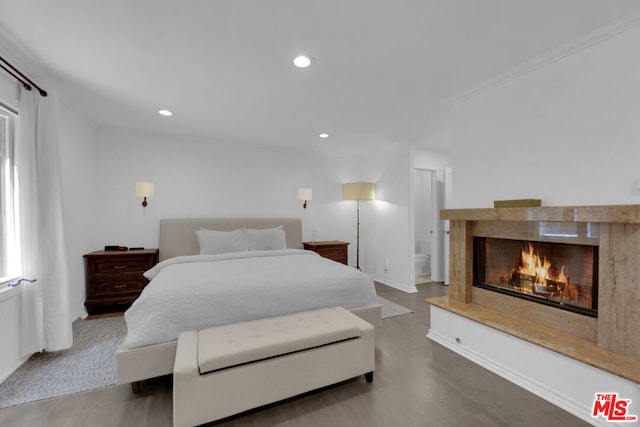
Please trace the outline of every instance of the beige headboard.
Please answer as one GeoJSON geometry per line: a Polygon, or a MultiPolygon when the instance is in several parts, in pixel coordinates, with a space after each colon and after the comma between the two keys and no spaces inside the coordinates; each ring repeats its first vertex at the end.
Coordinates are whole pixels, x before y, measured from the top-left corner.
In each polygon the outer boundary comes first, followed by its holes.
{"type": "Polygon", "coordinates": [[[215,218],[211,219],[160,219],[159,254],[160,261],[177,256],[188,255],[194,255],[199,253],[199,245],[195,231],[202,227],[204,228],[222,231],[230,231],[242,227],[261,229],[274,227],[282,225],[285,233],[288,248],[297,249],[302,249],[302,229],[301,218],[234,218],[230,219],[215,218]]]}

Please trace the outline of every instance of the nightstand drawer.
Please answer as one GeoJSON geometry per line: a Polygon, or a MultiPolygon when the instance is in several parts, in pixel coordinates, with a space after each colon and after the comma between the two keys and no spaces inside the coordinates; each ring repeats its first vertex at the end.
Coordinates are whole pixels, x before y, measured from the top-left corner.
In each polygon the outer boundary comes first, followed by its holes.
{"type": "Polygon", "coordinates": [[[348,263],[348,247],[349,243],[340,241],[317,241],[315,242],[303,242],[304,249],[313,251],[317,253],[321,256],[347,265],[348,263]]]}
{"type": "Polygon", "coordinates": [[[106,280],[94,280],[92,285],[93,295],[116,294],[121,294],[131,292],[139,293],[144,288],[148,282],[144,277],[140,276],[140,278],[130,278],[106,280]]]}
{"type": "Polygon", "coordinates": [[[139,249],[141,250],[118,251],[96,251],[83,255],[86,261],[85,278],[86,288],[85,305],[89,314],[93,314],[98,307],[104,310],[116,305],[131,304],[140,294],[149,281],[142,274],[153,267],[158,261],[159,249],[139,249]]]}
{"type": "Polygon", "coordinates": [[[148,262],[147,258],[137,257],[128,258],[122,257],[118,257],[113,259],[104,259],[96,260],[93,264],[94,274],[108,274],[115,273],[119,274],[132,273],[141,273],[147,270],[148,262]]]}
{"type": "Polygon", "coordinates": [[[317,253],[323,257],[331,259],[335,261],[340,262],[346,264],[347,260],[346,252],[344,248],[318,248],[317,253]]]}

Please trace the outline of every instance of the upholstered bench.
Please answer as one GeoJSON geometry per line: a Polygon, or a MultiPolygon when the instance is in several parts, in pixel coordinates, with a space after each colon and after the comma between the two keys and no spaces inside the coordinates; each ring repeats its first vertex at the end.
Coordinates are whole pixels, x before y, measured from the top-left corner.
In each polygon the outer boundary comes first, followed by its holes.
{"type": "Polygon", "coordinates": [[[375,363],[375,337],[374,327],[342,307],[334,307],[181,333],[179,337],[174,365],[173,396],[174,426],[193,426],[220,419],[364,374],[368,382],[372,382],[375,363]]]}

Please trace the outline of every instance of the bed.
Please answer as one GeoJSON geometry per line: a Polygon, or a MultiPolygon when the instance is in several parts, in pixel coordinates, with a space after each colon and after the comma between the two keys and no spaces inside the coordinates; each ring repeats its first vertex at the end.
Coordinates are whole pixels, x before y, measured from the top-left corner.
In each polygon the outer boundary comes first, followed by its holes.
{"type": "Polygon", "coordinates": [[[302,220],[295,218],[251,219],[164,219],[160,221],[159,264],[144,274],[151,280],[141,295],[125,314],[128,330],[126,339],[117,352],[117,380],[119,384],[132,383],[135,391],[142,380],[172,373],[178,334],[185,331],[338,305],[343,306],[375,326],[380,324],[381,307],[377,302],[372,279],[352,268],[321,257],[314,252],[302,250],[302,220]],[[201,255],[201,246],[206,253],[201,255]]]}

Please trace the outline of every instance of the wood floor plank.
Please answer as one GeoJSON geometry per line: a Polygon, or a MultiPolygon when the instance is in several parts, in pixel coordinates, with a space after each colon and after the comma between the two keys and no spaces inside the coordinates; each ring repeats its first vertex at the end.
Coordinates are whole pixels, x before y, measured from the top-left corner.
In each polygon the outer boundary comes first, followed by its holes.
{"type": "MultiPolygon", "coordinates": [[[[236,427],[272,426],[291,427],[361,426],[371,427],[404,426],[421,426],[456,427],[470,425],[478,427],[562,425],[568,427],[589,425],[579,419],[426,338],[429,325],[429,311],[424,299],[446,294],[448,288],[438,283],[417,284],[418,293],[410,294],[377,284],[378,295],[412,309],[413,313],[383,320],[382,325],[376,332],[376,369],[374,382],[369,384],[362,377],[211,424],[215,426],[236,427]]],[[[0,410],[0,425],[4,427],[22,426],[39,427],[59,426],[126,427],[155,426],[172,426],[172,385],[169,377],[144,382],[141,393],[133,395],[128,384],[0,410]]]]}

